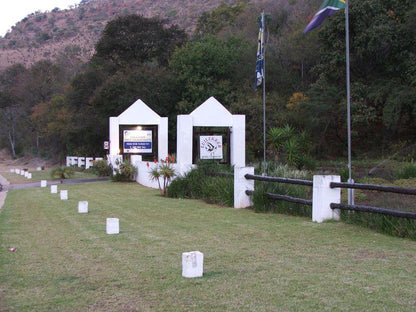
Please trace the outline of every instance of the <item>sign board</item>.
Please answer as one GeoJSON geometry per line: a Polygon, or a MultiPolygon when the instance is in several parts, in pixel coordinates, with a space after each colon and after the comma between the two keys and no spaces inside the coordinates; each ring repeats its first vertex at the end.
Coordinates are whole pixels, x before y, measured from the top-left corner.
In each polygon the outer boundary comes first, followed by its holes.
{"type": "Polygon", "coordinates": [[[222,136],[216,136],[212,135],[214,136],[200,136],[200,159],[222,159],[223,157],[223,151],[222,136]]]}
{"type": "Polygon", "coordinates": [[[109,141],[104,141],[104,149],[107,150],[109,149],[109,141]]]}
{"type": "Polygon", "coordinates": [[[123,130],[123,153],[152,153],[152,130],[123,130]]]}

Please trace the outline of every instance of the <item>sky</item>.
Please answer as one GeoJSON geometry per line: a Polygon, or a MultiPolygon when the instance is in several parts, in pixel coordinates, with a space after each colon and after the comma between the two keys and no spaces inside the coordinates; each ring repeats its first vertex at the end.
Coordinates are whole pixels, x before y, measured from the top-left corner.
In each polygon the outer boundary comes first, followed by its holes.
{"type": "Polygon", "coordinates": [[[8,30],[18,22],[24,18],[28,15],[37,11],[51,11],[57,7],[62,10],[67,9],[71,5],[77,4],[81,2],[81,0],[1,0],[0,9],[0,36],[4,37],[8,30]]]}

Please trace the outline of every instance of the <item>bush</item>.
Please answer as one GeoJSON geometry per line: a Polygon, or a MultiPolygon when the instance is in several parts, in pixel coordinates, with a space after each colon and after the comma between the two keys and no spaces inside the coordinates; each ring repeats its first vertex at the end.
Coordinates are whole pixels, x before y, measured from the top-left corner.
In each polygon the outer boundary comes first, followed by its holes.
{"type": "Polygon", "coordinates": [[[402,179],[416,178],[416,164],[413,162],[412,162],[405,165],[404,166],[400,171],[397,178],[402,179]]]}
{"type": "Polygon", "coordinates": [[[67,179],[73,176],[74,174],[74,170],[70,167],[58,167],[51,170],[51,177],[54,179],[67,179]]]}
{"type": "Polygon", "coordinates": [[[108,165],[107,161],[103,160],[93,161],[93,166],[91,167],[91,171],[98,176],[101,177],[111,176],[112,172],[112,169],[110,165],[108,165]]]}
{"type": "Polygon", "coordinates": [[[118,164],[118,168],[114,169],[115,173],[111,178],[113,182],[129,182],[134,181],[137,170],[129,161],[122,161],[124,162],[118,164]]]}
{"type": "Polygon", "coordinates": [[[210,173],[223,172],[232,173],[234,169],[224,166],[220,166],[214,162],[202,162],[197,168],[192,170],[182,177],[177,177],[170,185],[167,190],[168,197],[202,199],[209,203],[219,204],[220,205],[233,206],[234,198],[234,185],[233,176],[216,176],[210,175],[210,173]]]}

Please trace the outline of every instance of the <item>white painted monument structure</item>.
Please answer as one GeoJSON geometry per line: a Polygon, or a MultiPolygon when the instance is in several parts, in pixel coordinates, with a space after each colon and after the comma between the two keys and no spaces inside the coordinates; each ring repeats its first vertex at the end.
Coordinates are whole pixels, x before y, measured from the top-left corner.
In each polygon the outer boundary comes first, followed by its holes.
{"type": "Polygon", "coordinates": [[[116,160],[123,160],[123,155],[138,156],[136,155],[147,156],[151,156],[158,160],[167,158],[168,152],[168,118],[160,116],[146,105],[142,100],[139,99],[123,112],[123,113],[116,117],[109,117],[109,124],[110,133],[109,142],[109,159],[114,167],[116,160]]]}
{"type": "Polygon", "coordinates": [[[192,112],[188,115],[177,115],[177,159],[179,174],[183,174],[189,171],[192,167],[194,163],[193,153],[198,152],[200,160],[214,159],[223,159],[227,150],[223,148],[224,144],[222,136],[213,133],[199,136],[199,151],[193,151],[194,131],[195,127],[206,127],[211,129],[220,128],[228,128],[230,138],[229,142],[230,162],[231,166],[241,167],[245,167],[245,115],[233,115],[218,101],[214,97],[210,97],[192,112]]]}

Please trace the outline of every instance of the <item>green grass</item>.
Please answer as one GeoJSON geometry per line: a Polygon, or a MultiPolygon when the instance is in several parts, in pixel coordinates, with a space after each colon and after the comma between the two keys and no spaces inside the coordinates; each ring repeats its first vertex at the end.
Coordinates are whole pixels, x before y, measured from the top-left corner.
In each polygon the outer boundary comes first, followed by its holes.
{"type": "Polygon", "coordinates": [[[145,188],[135,183],[101,182],[63,186],[68,190],[69,200],[61,201],[57,195],[41,188],[9,191],[0,216],[0,311],[319,311],[414,311],[416,303],[415,293],[416,277],[416,245],[414,241],[386,236],[343,222],[312,223],[310,219],[274,214],[257,214],[250,210],[240,210],[209,205],[199,201],[159,197],[159,191],[145,188]],[[181,253],[198,250],[204,253],[204,277],[195,279],[186,279],[181,276],[181,253]],[[108,216],[120,218],[120,235],[105,235],[105,220],[108,216]],[[89,200],[89,214],[77,214],[77,205],[80,200],[89,200]],[[17,247],[17,252],[9,252],[9,247],[17,247]]]}

